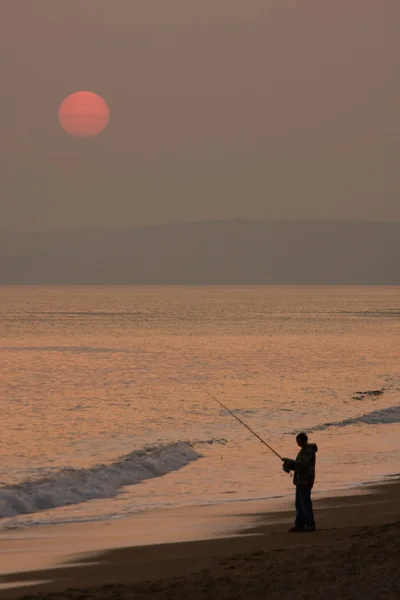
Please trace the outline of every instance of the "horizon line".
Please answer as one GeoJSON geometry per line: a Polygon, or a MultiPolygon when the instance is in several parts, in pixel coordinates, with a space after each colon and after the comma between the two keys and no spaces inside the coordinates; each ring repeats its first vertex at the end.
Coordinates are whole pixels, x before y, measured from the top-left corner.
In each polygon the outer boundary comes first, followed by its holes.
{"type": "Polygon", "coordinates": [[[163,224],[145,225],[125,227],[110,227],[102,226],[94,227],[86,226],[75,228],[61,229],[57,228],[30,230],[0,229],[0,234],[39,234],[62,233],[102,232],[124,232],[164,228],[202,224],[218,224],[234,222],[239,223],[252,223],[256,224],[279,223],[304,223],[311,222],[320,223],[324,222],[349,223],[365,223],[388,224],[400,224],[400,220],[386,219],[346,218],[329,217],[325,218],[319,217],[291,218],[285,218],[265,219],[261,220],[255,219],[235,217],[235,218],[194,220],[168,223],[163,224]]]}

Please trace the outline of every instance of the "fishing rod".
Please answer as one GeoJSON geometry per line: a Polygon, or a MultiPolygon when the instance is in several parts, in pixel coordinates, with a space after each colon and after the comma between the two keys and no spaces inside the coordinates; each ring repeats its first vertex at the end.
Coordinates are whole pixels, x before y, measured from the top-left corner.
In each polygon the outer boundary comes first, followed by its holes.
{"type": "MultiPolygon", "coordinates": [[[[215,401],[225,410],[247,429],[263,444],[272,452],[284,463],[284,459],[264,440],[248,425],[241,419],[231,410],[220,401],[217,397],[204,387],[196,382],[195,385],[202,391],[215,401]]],[[[187,357],[177,349],[173,349],[180,355],[187,361],[187,357]]]]}
{"type": "Polygon", "coordinates": [[[215,396],[205,388],[197,384],[196,384],[200,390],[201,390],[214,400],[225,410],[230,414],[238,421],[256,437],[257,437],[259,441],[263,444],[272,452],[283,462],[283,458],[264,440],[248,425],[241,419],[231,410],[227,407],[215,396]]]}

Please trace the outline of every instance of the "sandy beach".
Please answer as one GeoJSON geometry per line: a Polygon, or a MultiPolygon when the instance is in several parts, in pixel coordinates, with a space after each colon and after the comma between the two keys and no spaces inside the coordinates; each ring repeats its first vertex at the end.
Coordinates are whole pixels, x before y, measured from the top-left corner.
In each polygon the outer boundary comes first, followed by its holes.
{"type": "MultiPolygon", "coordinates": [[[[43,569],[3,574],[0,578],[2,600],[14,600],[21,597],[58,599],[85,598],[92,600],[192,598],[198,600],[207,598],[252,600],[265,597],[280,599],[304,598],[321,599],[339,598],[398,599],[400,595],[400,576],[397,565],[400,552],[400,483],[397,479],[390,483],[364,488],[346,496],[317,500],[315,504],[318,528],[316,533],[288,534],[287,529],[293,517],[293,511],[270,513],[245,511],[243,506],[231,506],[227,515],[237,532],[227,537],[211,537],[207,529],[203,529],[206,539],[120,548],[116,529],[115,548],[101,553],[91,552],[85,556],[80,555],[54,569],[43,569]],[[241,530],[236,529],[241,522],[241,530]]],[[[0,547],[3,556],[7,556],[7,544],[3,541],[0,547]]],[[[122,526],[110,523],[107,532],[110,537],[110,528],[122,526]]]]}

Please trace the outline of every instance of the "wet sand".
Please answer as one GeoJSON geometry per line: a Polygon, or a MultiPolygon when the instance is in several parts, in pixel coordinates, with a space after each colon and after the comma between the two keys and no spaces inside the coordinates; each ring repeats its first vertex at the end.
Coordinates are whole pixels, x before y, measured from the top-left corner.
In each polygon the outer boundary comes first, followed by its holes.
{"type": "MultiPolygon", "coordinates": [[[[318,531],[313,533],[290,534],[286,532],[293,518],[293,511],[276,513],[264,513],[244,512],[244,505],[229,508],[229,520],[235,514],[235,527],[242,522],[241,532],[229,537],[122,548],[75,558],[75,562],[56,568],[0,575],[0,584],[18,586],[0,590],[1,600],[13,600],[27,595],[32,598],[45,597],[60,600],[75,598],[91,600],[178,599],[186,598],[196,600],[211,598],[224,600],[293,599],[373,599],[398,600],[400,596],[400,481],[391,483],[362,490],[366,493],[320,500],[315,502],[318,531]]],[[[204,538],[209,533],[204,528],[204,538]]],[[[116,535],[115,546],[119,546],[116,535]]]]}

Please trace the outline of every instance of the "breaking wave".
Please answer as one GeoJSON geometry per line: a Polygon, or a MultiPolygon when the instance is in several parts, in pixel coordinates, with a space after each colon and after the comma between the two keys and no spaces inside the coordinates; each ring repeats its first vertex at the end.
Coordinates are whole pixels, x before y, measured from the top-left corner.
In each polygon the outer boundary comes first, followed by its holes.
{"type": "Polygon", "coordinates": [[[148,447],[141,450],[136,450],[112,463],[99,465],[86,469],[78,469],[68,468],[60,470],[51,475],[38,479],[25,481],[20,484],[0,486],[0,518],[12,517],[16,516],[84,502],[90,500],[111,498],[117,495],[122,487],[136,484],[147,479],[158,477],[179,469],[202,456],[187,442],[180,442],[157,447],[148,447]]]}
{"type": "Polygon", "coordinates": [[[400,406],[394,406],[370,412],[358,417],[350,418],[334,422],[328,422],[309,429],[308,431],[312,432],[325,430],[332,427],[336,427],[340,428],[352,425],[361,424],[373,425],[384,424],[389,424],[400,423],[400,406]]]}

